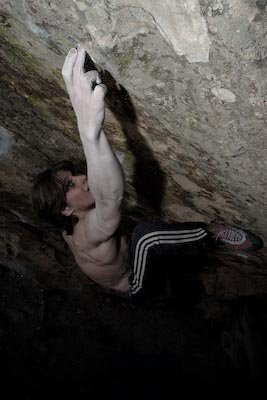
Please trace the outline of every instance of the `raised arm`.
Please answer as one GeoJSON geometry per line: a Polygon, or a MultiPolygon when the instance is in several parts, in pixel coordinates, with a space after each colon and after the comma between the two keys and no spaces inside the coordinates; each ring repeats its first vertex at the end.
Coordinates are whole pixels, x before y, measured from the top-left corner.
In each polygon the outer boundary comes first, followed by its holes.
{"type": "Polygon", "coordinates": [[[84,73],[85,50],[81,46],[77,49],[71,49],[67,56],[63,66],[62,73],[77,120],[79,132],[87,163],[87,172],[89,187],[92,194],[95,200],[96,207],[94,212],[90,214],[90,224],[93,229],[98,229],[100,238],[105,239],[105,237],[113,234],[117,228],[121,217],[120,207],[124,191],[124,179],[122,167],[108,141],[103,130],[103,124],[105,113],[105,106],[104,99],[106,91],[106,86],[101,83],[101,80],[97,71],[91,71],[84,73]],[[98,85],[93,90],[92,86],[94,82],[98,85]]]}

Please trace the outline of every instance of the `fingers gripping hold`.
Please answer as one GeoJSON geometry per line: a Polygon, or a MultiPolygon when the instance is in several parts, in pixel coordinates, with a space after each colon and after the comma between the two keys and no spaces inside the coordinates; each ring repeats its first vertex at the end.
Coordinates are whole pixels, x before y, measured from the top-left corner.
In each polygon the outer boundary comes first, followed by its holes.
{"type": "Polygon", "coordinates": [[[107,91],[107,86],[102,83],[100,84],[99,84],[95,87],[94,91],[96,95],[100,97],[104,97],[106,95],[107,91]]]}
{"type": "Polygon", "coordinates": [[[72,83],[73,67],[75,63],[77,55],[77,52],[75,48],[71,48],[66,58],[64,64],[62,68],[62,75],[67,87],[72,83]]]}
{"type": "Polygon", "coordinates": [[[73,69],[73,81],[74,85],[80,84],[79,83],[84,74],[84,66],[86,54],[84,47],[80,46],[78,48],[77,56],[73,69]]]}
{"type": "Polygon", "coordinates": [[[95,86],[101,84],[102,81],[101,80],[99,73],[95,70],[91,70],[84,74],[84,77],[87,81],[88,82],[91,89],[94,90],[95,86]]]}
{"type": "Polygon", "coordinates": [[[105,105],[104,98],[107,90],[105,85],[101,83],[101,78],[97,70],[91,70],[85,73],[84,68],[85,57],[86,53],[83,47],[79,46],[78,50],[72,48],[67,55],[62,70],[62,74],[66,85],[70,100],[77,118],[78,120],[79,129],[87,130],[89,126],[93,131],[100,130],[103,124],[105,113],[105,105]]]}
{"type": "Polygon", "coordinates": [[[67,55],[62,69],[62,74],[70,96],[71,96],[73,91],[76,86],[77,89],[85,78],[90,91],[94,91],[95,87],[98,85],[104,86],[100,89],[97,90],[101,93],[102,92],[106,93],[106,86],[101,84],[102,82],[99,73],[95,70],[91,70],[85,73],[84,72],[84,65],[86,54],[85,48],[79,45],[78,50],[72,48],[67,55]]]}

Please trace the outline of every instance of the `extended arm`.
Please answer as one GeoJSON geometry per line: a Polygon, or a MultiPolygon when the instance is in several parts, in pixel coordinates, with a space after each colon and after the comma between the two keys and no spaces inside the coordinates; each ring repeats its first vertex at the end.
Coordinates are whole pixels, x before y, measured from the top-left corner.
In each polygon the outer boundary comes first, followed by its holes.
{"type": "Polygon", "coordinates": [[[89,132],[83,136],[81,134],[81,138],[86,157],[88,172],[88,180],[90,188],[96,203],[96,222],[99,229],[108,234],[112,234],[120,222],[121,212],[120,208],[124,191],[124,178],[122,168],[107,139],[102,128],[99,134],[95,139],[90,137],[89,132]]]}
{"type": "Polygon", "coordinates": [[[91,223],[102,232],[104,233],[103,240],[106,232],[107,236],[113,234],[119,223],[121,214],[120,209],[121,202],[124,190],[124,180],[122,168],[108,141],[102,128],[104,119],[105,109],[104,99],[106,91],[106,87],[102,84],[97,71],[90,71],[85,74],[83,68],[85,57],[85,50],[81,47],[77,50],[71,49],[67,56],[63,67],[62,72],[67,88],[77,119],[78,127],[87,162],[88,174],[88,183],[96,204],[95,213],[91,213],[91,223]],[[92,86],[93,81],[98,84],[93,91],[92,86]]]}

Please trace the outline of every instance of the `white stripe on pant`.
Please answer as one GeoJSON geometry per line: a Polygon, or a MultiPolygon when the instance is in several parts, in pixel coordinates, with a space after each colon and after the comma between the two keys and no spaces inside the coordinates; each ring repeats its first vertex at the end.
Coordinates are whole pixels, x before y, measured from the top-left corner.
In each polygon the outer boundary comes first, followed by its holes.
{"type": "Polygon", "coordinates": [[[131,288],[131,292],[133,295],[137,293],[142,288],[147,259],[148,250],[155,245],[164,244],[178,244],[198,241],[206,236],[207,236],[207,232],[201,228],[197,228],[199,229],[168,231],[154,231],[145,235],[139,239],[136,246],[134,255],[133,274],[134,277],[132,283],[131,288]]]}

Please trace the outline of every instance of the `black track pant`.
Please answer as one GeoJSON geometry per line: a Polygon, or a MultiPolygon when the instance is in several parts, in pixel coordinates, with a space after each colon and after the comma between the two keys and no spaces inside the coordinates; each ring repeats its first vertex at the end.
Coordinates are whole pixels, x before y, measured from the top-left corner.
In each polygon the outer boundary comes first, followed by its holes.
{"type": "Polygon", "coordinates": [[[168,259],[176,262],[179,269],[179,259],[184,258],[184,254],[189,254],[202,246],[208,237],[207,226],[205,223],[197,222],[175,223],[168,224],[155,220],[138,223],[133,232],[129,250],[132,269],[132,273],[130,281],[130,294],[135,295],[143,289],[147,287],[151,287],[152,283],[157,279],[159,284],[164,275],[164,271],[167,267],[164,262],[168,263],[168,259]]]}

